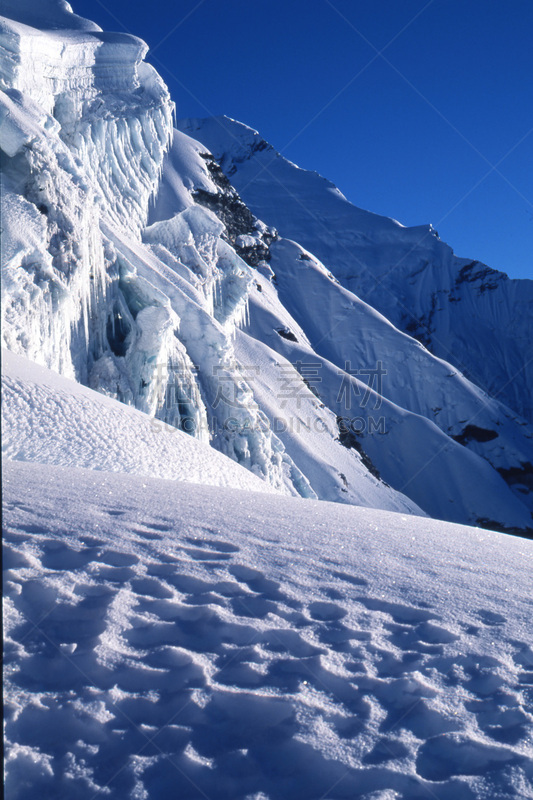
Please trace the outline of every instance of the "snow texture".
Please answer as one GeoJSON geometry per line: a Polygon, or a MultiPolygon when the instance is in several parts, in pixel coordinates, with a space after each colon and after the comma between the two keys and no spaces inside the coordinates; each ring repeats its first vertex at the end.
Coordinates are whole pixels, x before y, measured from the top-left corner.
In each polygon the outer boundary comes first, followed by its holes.
{"type": "MultiPolygon", "coordinates": [[[[0,31],[2,186],[2,338],[5,347],[205,442],[283,493],[420,514],[523,533],[531,530],[533,506],[533,432],[523,419],[405,332],[406,326],[391,307],[385,316],[353,293],[360,290],[341,235],[373,240],[371,265],[375,279],[391,247],[401,250],[413,277],[416,232],[352,207],[332,185],[282,159],[253,131],[231,120],[180,123],[205,143],[172,129],[173,104],[159,75],[143,61],[147,46],[135,36],[105,32],[73,15],[66,3],[5,5],[0,31]],[[279,181],[322,219],[328,219],[329,239],[299,206],[280,196],[279,181]],[[267,222],[260,221],[238,195],[227,176],[243,187],[245,197],[267,222]],[[309,247],[281,238],[271,222],[309,247]],[[282,208],[283,219],[273,216],[271,205],[282,208]]],[[[460,272],[464,291],[474,285],[467,267],[460,272]]],[[[427,275],[415,282],[424,298],[427,275]]],[[[505,362],[514,370],[520,347],[505,362]]],[[[512,314],[520,315],[520,303],[511,297],[512,314]]],[[[484,352],[480,361],[497,363],[484,352]]],[[[528,394],[517,380],[520,396],[528,394]]]]}
{"type": "Polygon", "coordinates": [[[3,454],[7,459],[113,472],[130,473],[179,481],[273,493],[273,489],[250,472],[207,445],[166,424],[132,408],[127,408],[116,401],[4,350],[2,357],[3,365],[2,400],[3,454]]]}
{"type": "Polygon", "coordinates": [[[125,475],[7,461],[4,471],[7,795],[11,798],[141,798],[311,800],[326,798],[477,800],[533,797],[533,650],[530,591],[533,543],[516,537],[387,512],[125,475]]]}

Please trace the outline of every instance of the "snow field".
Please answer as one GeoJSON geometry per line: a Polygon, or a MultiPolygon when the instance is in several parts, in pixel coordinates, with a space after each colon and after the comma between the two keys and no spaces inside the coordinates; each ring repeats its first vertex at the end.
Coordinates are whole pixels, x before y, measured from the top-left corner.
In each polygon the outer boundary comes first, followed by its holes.
{"type": "Polygon", "coordinates": [[[8,351],[3,351],[2,399],[3,451],[4,457],[16,460],[125,473],[274,493],[271,486],[208,445],[158,420],[33,363],[8,351]]]}
{"type": "Polygon", "coordinates": [[[3,150],[3,342],[3,377],[6,789],[10,800],[168,800],[512,800],[533,799],[533,649],[531,583],[533,542],[417,516],[421,511],[456,520],[530,528],[531,499],[527,495],[533,433],[521,419],[400,330],[419,338],[439,356],[467,364],[471,379],[529,415],[530,287],[455,255],[427,225],[412,229],[353,207],[331,183],[286,161],[253,130],[226,120],[182,123],[202,143],[172,129],[173,102],[156,70],[142,61],[147,46],[134,36],[108,33],[73,14],[65,0],[2,0],[0,27],[0,144],[3,150]],[[383,360],[391,363],[375,410],[387,417],[384,433],[341,442],[341,383],[360,396],[367,384],[353,376],[383,360]],[[213,448],[162,423],[219,423],[213,448]],[[260,218],[244,205],[206,148],[206,143],[260,218]],[[272,424],[279,419],[302,424],[277,435],[272,424]],[[304,364],[320,370],[320,385],[306,379],[304,364]],[[271,224],[309,249],[278,237],[271,224]],[[22,354],[57,370],[61,376],[22,358],[22,354]],[[221,385],[229,398],[215,407],[221,385]],[[297,394],[279,388],[286,377],[297,394]],[[229,414],[237,430],[223,428],[229,414]]]}
{"type": "Polygon", "coordinates": [[[452,799],[533,797],[533,663],[530,586],[533,545],[528,541],[476,529],[380,511],[123,475],[44,465],[5,462],[5,519],[7,786],[10,798],[163,798],[359,798],[452,799]]]}

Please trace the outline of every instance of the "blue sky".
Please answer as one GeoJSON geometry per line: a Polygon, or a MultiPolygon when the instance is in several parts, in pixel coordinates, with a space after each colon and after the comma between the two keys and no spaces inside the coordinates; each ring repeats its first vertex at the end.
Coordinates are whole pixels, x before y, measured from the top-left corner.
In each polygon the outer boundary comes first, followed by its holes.
{"type": "Polygon", "coordinates": [[[259,130],[279,151],[302,167],[316,170],[334,182],[355,205],[395,218],[407,226],[431,222],[459,256],[476,258],[515,277],[533,277],[533,3],[529,0],[256,0],[152,0],[140,4],[131,0],[71,0],[74,10],[110,30],[127,30],[140,36],[153,48],[151,59],[171,89],[179,117],[227,114],[259,130]]]}

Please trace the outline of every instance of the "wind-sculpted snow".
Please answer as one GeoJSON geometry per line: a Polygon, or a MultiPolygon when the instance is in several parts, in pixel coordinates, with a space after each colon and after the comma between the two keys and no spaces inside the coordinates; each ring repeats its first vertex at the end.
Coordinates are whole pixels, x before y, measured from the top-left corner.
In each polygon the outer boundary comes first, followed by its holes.
{"type": "MultiPolygon", "coordinates": [[[[8,147],[4,137],[11,115],[9,104],[0,131],[0,144],[4,150],[2,177],[2,279],[3,341],[7,347],[72,377],[86,381],[90,351],[100,347],[101,318],[108,281],[103,247],[98,228],[99,216],[94,197],[88,195],[82,172],[71,154],[59,138],[56,125],[48,124],[48,117],[30,147],[21,142],[19,149],[13,150],[11,130],[7,128],[8,147]]],[[[41,123],[34,105],[29,102],[20,106],[20,117],[24,116],[24,128],[31,133],[41,123]]]]}
{"type": "Polygon", "coordinates": [[[100,27],[95,23],[73,13],[72,7],[67,0],[41,0],[37,3],[33,0],[2,0],[1,11],[6,17],[29,26],[45,29],[60,29],[86,31],[101,31],[100,27]]]}
{"type": "Polygon", "coordinates": [[[385,512],[129,476],[30,464],[5,464],[4,495],[6,791],[13,800],[47,797],[92,800],[95,796],[227,800],[246,798],[311,800],[343,798],[417,800],[525,800],[533,795],[533,661],[530,589],[533,543],[495,533],[385,512]]]}
{"type": "MultiPolygon", "coordinates": [[[[0,133],[0,145],[4,151],[2,181],[4,343],[10,348],[87,384],[94,361],[103,356],[113,358],[105,327],[113,325],[121,302],[116,255],[99,232],[102,219],[126,229],[137,238],[148,214],[148,201],[157,186],[162,159],[170,137],[172,105],[165,86],[151,67],[140,63],[147,46],[135,37],[96,31],[39,30],[2,18],[0,34],[0,72],[5,93],[0,133]]],[[[129,389],[135,402],[137,391],[129,389]]]]}
{"type": "MultiPolygon", "coordinates": [[[[146,240],[168,256],[170,268],[139,243],[148,216],[150,199],[159,183],[164,154],[170,142],[172,105],[166,88],[151,66],[140,62],[147,48],[138,38],[92,31],[39,30],[6,19],[2,24],[2,75],[6,91],[0,141],[5,153],[3,204],[4,239],[3,332],[5,346],[202,438],[210,438],[202,385],[196,373],[200,367],[211,386],[216,376],[247,389],[232,366],[231,340],[235,327],[246,311],[246,296],[251,279],[248,267],[220,237],[224,227],[214,214],[189,202],[183,213],[158,222],[146,231],[146,240]],[[189,279],[171,289],[172,302],[164,292],[173,271],[189,279]],[[191,290],[200,304],[190,303],[191,290]]],[[[256,424],[259,413],[238,400],[241,420],[253,416],[249,434],[240,436],[228,431],[212,433],[215,445],[274,485],[314,496],[307,483],[271,435],[256,424]]],[[[207,177],[206,164],[196,155],[207,177]]]]}
{"type": "MultiPolygon", "coordinates": [[[[62,153],[56,169],[51,168],[56,183],[68,181],[72,174],[82,175],[88,202],[98,202],[99,210],[113,221],[137,234],[147,218],[149,199],[157,186],[162,160],[171,136],[171,118],[173,107],[165,85],[152,67],[141,62],[148,48],[143,41],[127,34],[111,34],[99,31],[38,30],[0,17],[0,71],[1,87],[15,104],[32,102],[41,124],[40,136],[54,153],[62,153]],[[57,138],[66,145],[73,156],[76,168],[66,160],[57,138]],[[53,124],[58,138],[48,135],[53,124]]],[[[33,165],[33,172],[42,173],[42,165],[33,165]]],[[[28,124],[35,130],[37,121],[29,119],[28,124]]],[[[34,190],[44,193],[46,188],[39,186],[34,190]]],[[[13,116],[9,108],[6,115],[13,116]]]]}
{"type": "MultiPolygon", "coordinates": [[[[408,229],[353,208],[331,184],[282,160],[254,131],[232,122],[218,162],[205,145],[171,128],[172,104],[165,85],[143,58],[147,47],[137,37],[107,33],[73,14],[65,0],[2,0],[0,24],[0,144],[2,151],[2,199],[3,476],[6,786],[8,798],[182,800],[316,800],[354,798],[365,800],[522,800],[533,797],[533,655],[530,588],[533,547],[526,539],[430,520],[428,515],[526,534],[531,531],[532,433],[524,421],[410,336],[429,329],[433,351],[444,325],[458,322],[429,299],[452,274],[455,286],[446,303],[467,309],[456,330],[468,353],[477,293],[488,303],[485,355],[522,307],[512,292],[501,294],[501,279],[459,259],[427,229],[408,229]],[[390,259],[426,252],[418,240],[427,234],[432,257],[416,277],[411,262],[398,307],[377,309],[358,297],[363,275],[327,259],[338,244],[370,259],[386,290],[390,259]],[[265,179],[272,158],[297,199],[302,190],[323,221],[312,231],[265,179]],[[257,218],[227,179],[240,180],[252,163],[257,168],[266,221],[257,218]],[[270,202],[308,235],[317,249],[283,239],[271,223],[270,202]],[[394,314],[412,301],[415,329],[394,314]]],[[[504,336],[494,362],[494,394],[518,367],[504,336]]]]}

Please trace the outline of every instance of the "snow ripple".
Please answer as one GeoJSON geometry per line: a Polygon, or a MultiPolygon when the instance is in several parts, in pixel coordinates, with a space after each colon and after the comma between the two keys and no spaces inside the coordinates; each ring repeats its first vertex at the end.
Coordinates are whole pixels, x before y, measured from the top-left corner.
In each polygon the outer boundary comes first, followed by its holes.
{"type": "Polygon", "coordinates": [[[12,798],[43,796],[93,798],[96,792],[112,797],[251,798],[421,798],[460,799],[531,797],[533,652],[521,623],[531,606],[519,589],[527,578],[517,565],[531,557],[531,544],[484,532],[494,549],[486,548],[485,583],[506,549],[508,567],[516,570],[516,592],[505,604],[484,598],[482,582],[470,588],[463,572],[475,559],[477,531],[398,515],[281,498],[268,501],[196,486],[169,496],[162,484],[152,480],[141,490],[136,478],[75,473],[20,463],[7,468],[6,526],[8,787],[12,798]],[[434,565],[435,546],[445,538],[464,545],[447,569],[434,565]],[[419,560],[414,578],[411,564],[400,570],[392,564],[404,558],[406,528],[412,531],[419,560]],[[324,558],[326,535],[335,531],[336,552],[324,558]],[[384,532],[369,542],[369,522],[379,521],[384,532]],[[432,570],[447,589],[439,598],[432,570]]]}

